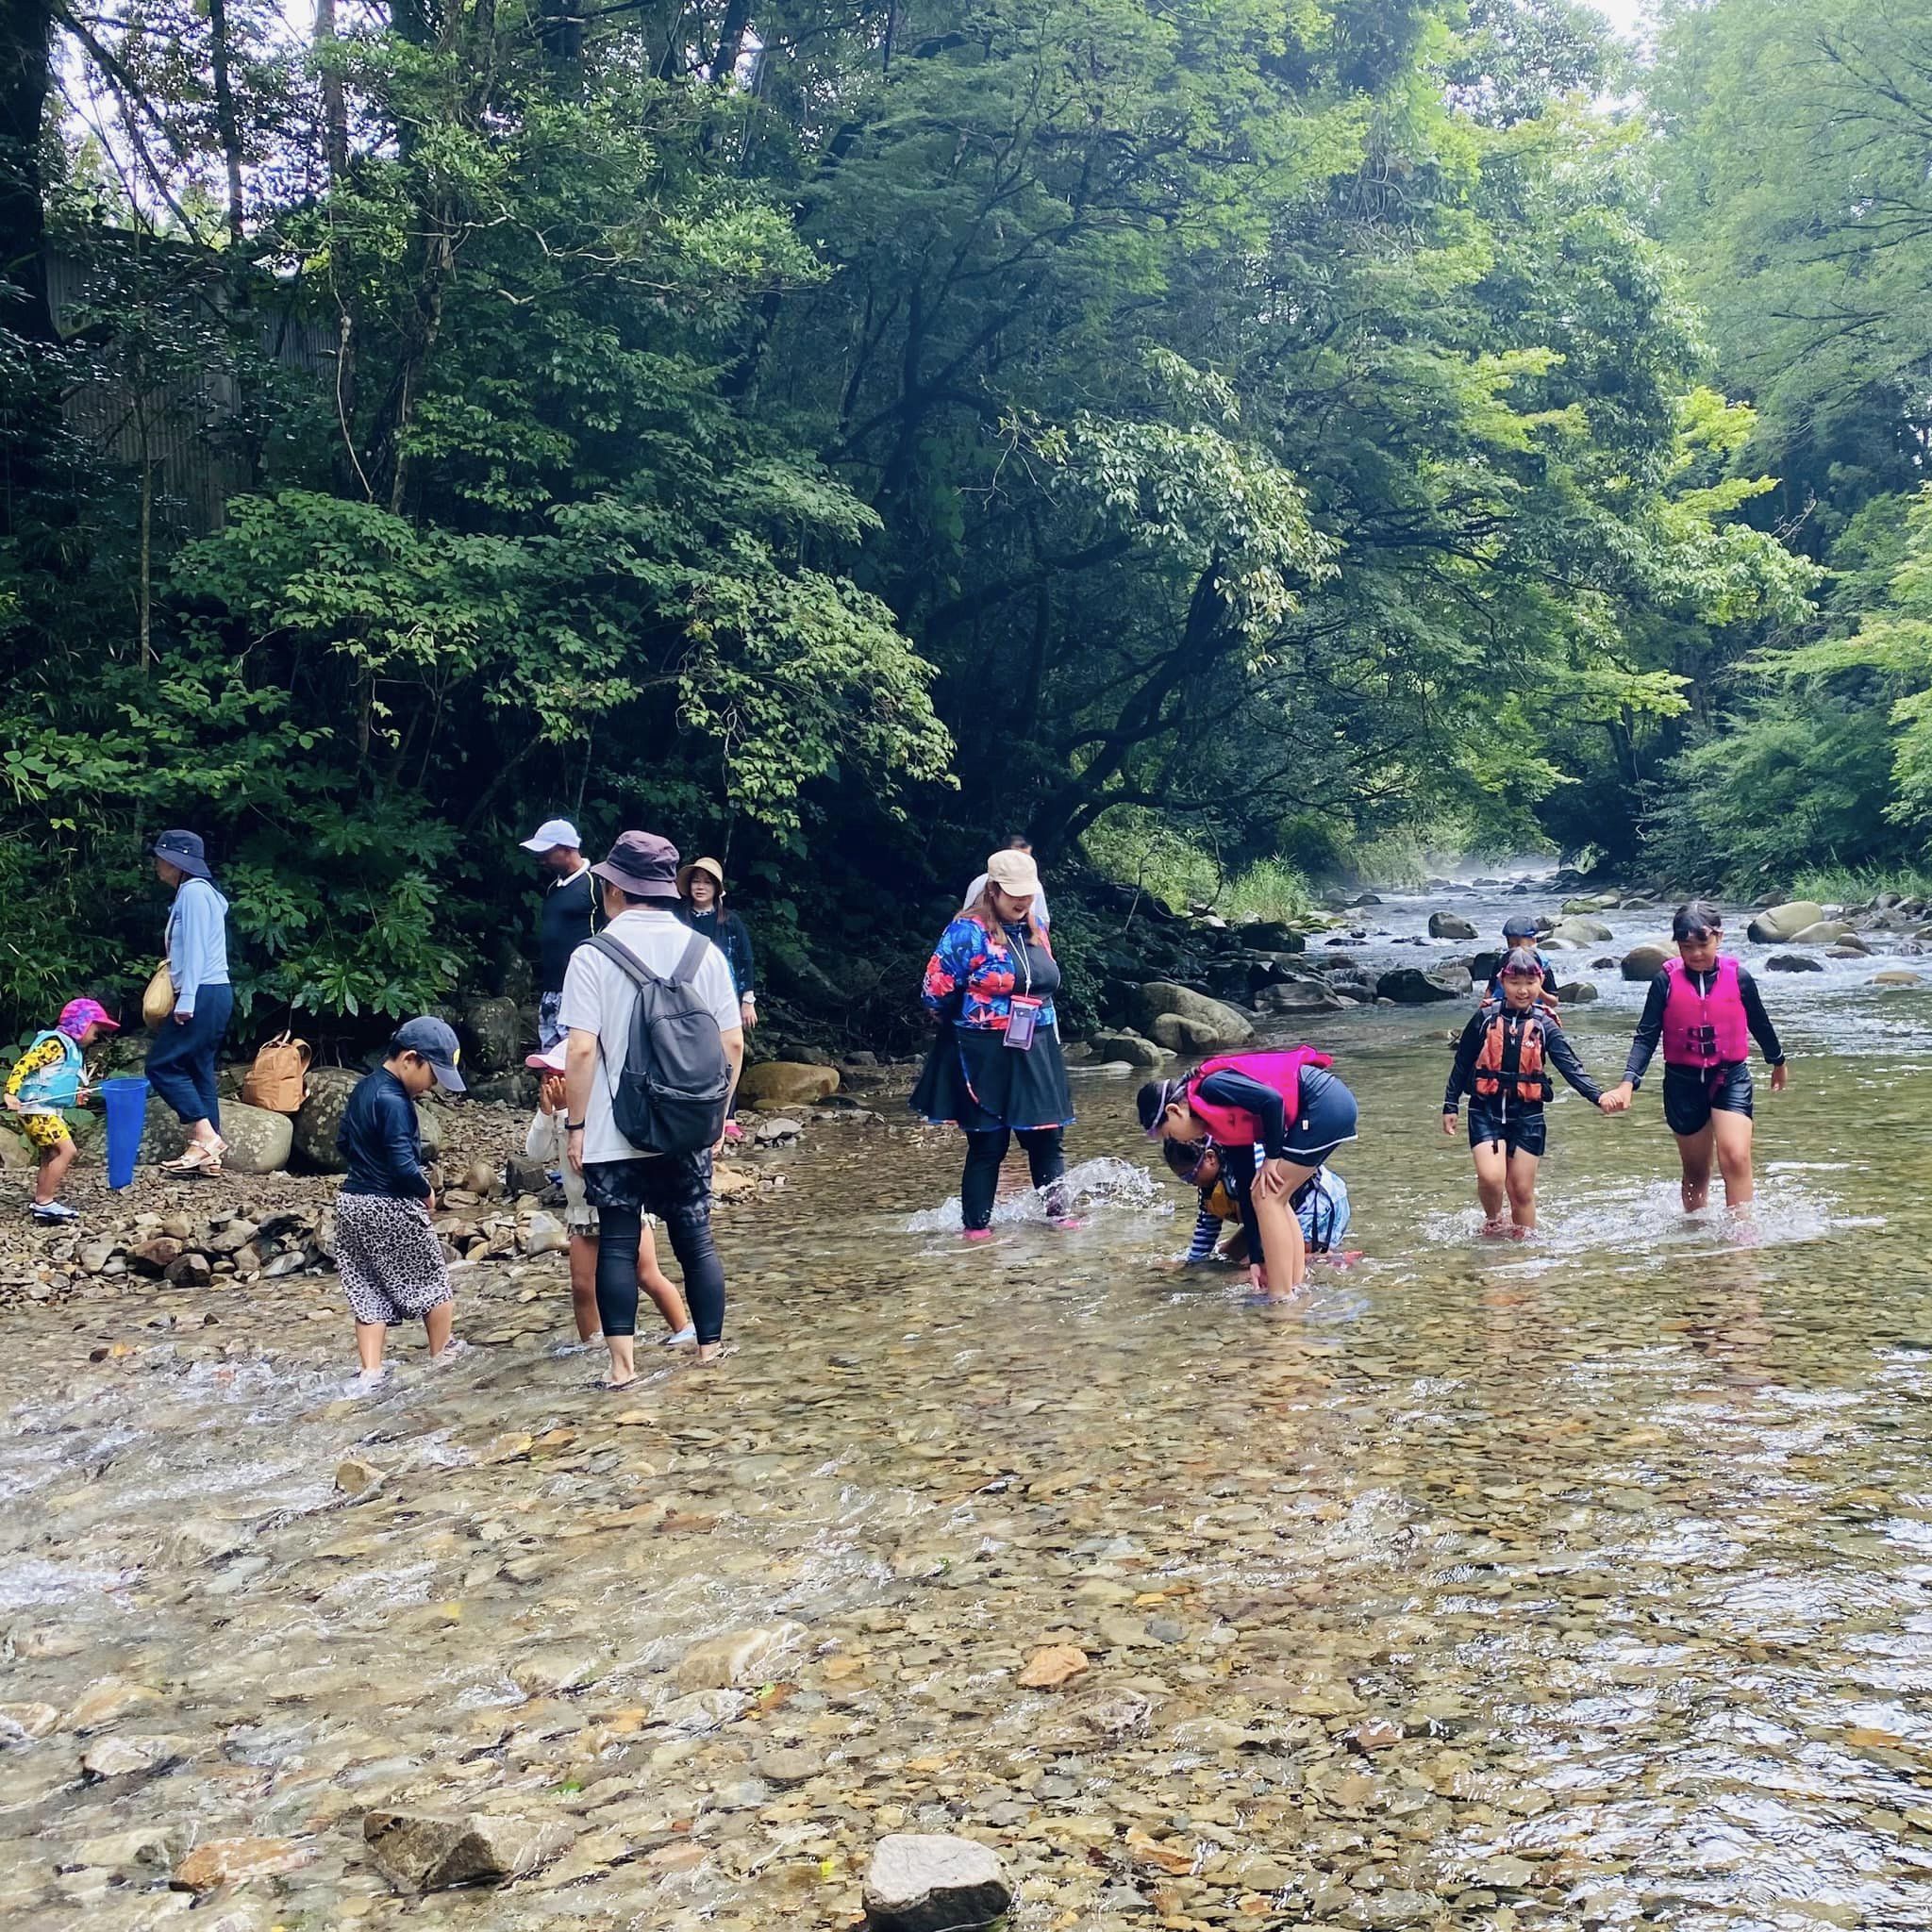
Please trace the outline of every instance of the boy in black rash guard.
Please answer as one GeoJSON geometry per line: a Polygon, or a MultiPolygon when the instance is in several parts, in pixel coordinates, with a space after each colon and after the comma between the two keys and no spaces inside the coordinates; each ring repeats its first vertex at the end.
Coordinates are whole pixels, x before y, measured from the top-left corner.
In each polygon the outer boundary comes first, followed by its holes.
{"type": "Polygon", "coordinates": [[[1727,1208],[1743,1209],[1756,1196],[1752,1159],[1754,1094],[1746,1038],[1757,1042],[1772,1069],[1772,1091],[1783,1092],[1790,1079],[1781,1044],[1753,976],[1734,958],[1722,957],[1722,915],[1707,902],[1690,901],[1676,910],[1672,930],[1680,955],[1654,977],[1621,1082],[1606,1097],[1606,1111],[1626,1110],[1660,1042],[1664,1051],[1663,1104],[1666,1121],[1677,1141],[1682,1170],[1681,1195],[1686,1212],[1698,1212],[1707,1201],[1713,1156],[1724,1176],[1727,1208]]]}
{"type": "Polygon", "coordinates": [[[1507,1232],[1521,1240],[1536,1229],[1536,1174],[1546,1145],[1545,1104],[1552,1091],[1546,1065],[1553,1065],[1571,1087],[1593,1106],[1604,1107],[1603,1094],[1586,1072],[1553,1012],[1540,1005],[1542,972],[1537,953],[1520,947],[1506,957],[1499,973],[1504,997],[1485,1002],[1463,1029],[1444,1095],[1441,1128],[1447,1137],[1456,1133],[1461,1095],[1471,1093],[1469,1131],[1486,1236],[1507,1232]]]}
{"type": "Polygon", "coordinates": [[[1536,944],[1539,928],[1535,919],[1520,914],[1507,919],[1503,929],[1506,952],[1490,977],[1485,998],[1493,1003],[1504,998],[1503,963],[1516,950],[1530,950],[1537,962],[1541,976],[1541,991],[1538,996],[1541,1004],[1554,1008],[1557,1005],[1557,977],[1552,963],[1536,944]]]}

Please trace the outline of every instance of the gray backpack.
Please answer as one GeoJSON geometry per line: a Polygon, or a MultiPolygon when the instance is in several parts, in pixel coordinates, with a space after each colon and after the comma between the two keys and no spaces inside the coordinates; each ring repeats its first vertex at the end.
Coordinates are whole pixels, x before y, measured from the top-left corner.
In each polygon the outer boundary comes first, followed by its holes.
{"type": "Polygon", "coordinates": [[[732,1084],[730,1065],[714,1015],[696,997],[693,981],[712,941],[695,933],[671,978],[660,977],[607,931],[585,942],[612,960],[637,987],[637,997],[624,1057],[611,1091],[613,1122],[622,1137],[643,1154],[678,1156],[712,1147],[723,1132],[732,1084]]]}

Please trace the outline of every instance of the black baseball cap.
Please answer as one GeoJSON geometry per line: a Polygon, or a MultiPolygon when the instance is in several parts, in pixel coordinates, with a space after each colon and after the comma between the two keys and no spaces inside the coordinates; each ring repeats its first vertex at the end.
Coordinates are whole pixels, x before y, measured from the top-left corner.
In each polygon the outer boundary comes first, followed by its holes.
{"type": "Polygon", "coordinates": [[[457,1034],[445,1022],[432,1016],[420,1016],[405,1022],[391,1036],[390,1053],[415,1052],[432,1067],[438,1085],[449,1092],[464,1092],[466,1084],[458,1069],[460,1050],[457,1034]]]}
{"type": "Polygon", "coordinates": [[[1533,940],[1539,935],[1539,924],[1535,918],[1524,914],[1515,914],[1507,920],[1503,928],[1503,937],[1508,941],[1533,940]]]}

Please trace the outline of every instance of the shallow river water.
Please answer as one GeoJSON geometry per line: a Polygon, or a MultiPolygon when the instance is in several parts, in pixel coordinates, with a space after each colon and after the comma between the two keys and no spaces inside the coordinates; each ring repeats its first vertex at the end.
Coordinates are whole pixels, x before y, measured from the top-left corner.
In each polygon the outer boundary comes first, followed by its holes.
{"type": "MultiPolygon", "coordinates": [[[[775,1928],[849,1925],[870,1846],[888,1830],[958,1830],[998,1845],[1020,1889],[1015,1927],[1429,1926],[1914,1927],[1932,1922],[1932,990],[1874,991],[1865,965],[1763,980],[1794,1061],[1790,1092],[1758,1097],[1760,1202],[1753,1232],[1681,1217],[1653,1078],[1627,1118],[1607,1122],[1567,1094],[1554,1109],[1539,1241],[1480,1242],[1465,1147],[1438,1127],[1455,1008],[1345,1012],[1317,1033],[1361,1100],[1362,1140],[1343,1154],[1362,1257],[1285,1314],[1257,1310],[1225,1279],[1167,1273],[1192,1212],[1133,1133],[1127,1080],[1082,1074],[1074,1141],[1091,1224],[1057,1236],[1014,1205],[991,1250],[962,1253],[944,1229],[959,1149],[941,1131],[821,1126],[791,1162],[787,1189],[723,1223],[738,1355],[714,1371],[670,1367],[613,1398],[572,1352],[559,1259],[460,1274],[466,1359],[433,1373],[405,1336],[399,1386],[371,1404],[341,1402],[349,1323],[331,1278],[210,1297],[163,1290],[29,1312],[8,1325],[0,1357],[1,1922],[12,1926],[775,1928]],[[575,1843],[514,1886],[398,1900],[363,1857],[362,1814],[390,1804],[568,1823],[575,1843]],[[249,1838],[264,1874],[202,1897],[166,1885],[184,1852],[249,1838]],[[154,1738],[158,1768],[81,1776],[91,1746],[154,1738]],[[1018,1685],[1046,1644],[1077,1645],[1089,1666],[1057,1690],[1018,1685]],[[382,1473],[355,1498],[335,1488],[347,1457],[382,1473]]],[[[1641,993],[1597,971],[1606,998],[1570,1022],[1591,1069],[1614,1079],[1641,993]]],[[[1372,916],[1412,933],[1426,904],[1391,902],[1372,916]]],[[[1657,921],[1618,916],[1615,954],[1657,921]]],[[[1504,901],[1449,902],[1497,927],[1504,901]]],[[[1385,939],[1357,957],[1416,959],[1385,939]]]]}

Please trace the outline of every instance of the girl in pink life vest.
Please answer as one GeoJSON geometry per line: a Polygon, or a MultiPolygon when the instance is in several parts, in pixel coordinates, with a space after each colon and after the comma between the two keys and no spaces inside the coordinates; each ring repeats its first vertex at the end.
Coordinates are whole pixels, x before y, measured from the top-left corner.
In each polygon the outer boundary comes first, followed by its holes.
{"type": "Polygon", "coordinates": [[[1740,1209],[1753,1201],[1753,1085],[1748,1063],[1749,1043],[1755,1039],[1771,1067],[1773,1092],[1783,1091],[1789,1080],[1784,1053],[1753,978],[1734,958],[1721,956],[1722,918],[1716,908],[1694,900],[1677,909],[1672,930],[1681,958],[1667,964],[1652,983],[1621,1084],[1604,1096],[1605,1111],[1625,1110],[1659,1042],[1664,1052],[1663,1103],[1666,1121],[1677,1139],[1682,1168],[1682,1202],[1687,1212],[1698,1212],[1707,1203],[1713,1156],[1724,1177],[1727,1208],[1740,1209]]]}
{"type": "Polygon", "coordinates": [[[1304,1045],[1286,1050],[1239,1054],[1211,1058],[1185,1079],[1147,1082],[1136,1098],[1141,1125],[1152,1139],[1198,1143],[1212,1140],[1220,1153],[1223,1177],[1236,1197],[1251,1253],[1265,1259],[1251,1266],[1251,1281],[1272,1301],[1286,1301],[1301,1288],[1307,1265],[1306,1242],[1290,1199],[1341,1144],[1356,1138],[1358,1111],[1352,1092],[1332,1074],[1330,1058],[1304,1045]],[[1254,1171],[1257,1141],[1265,1155],[1258,1174],[1254,1171]]]}

